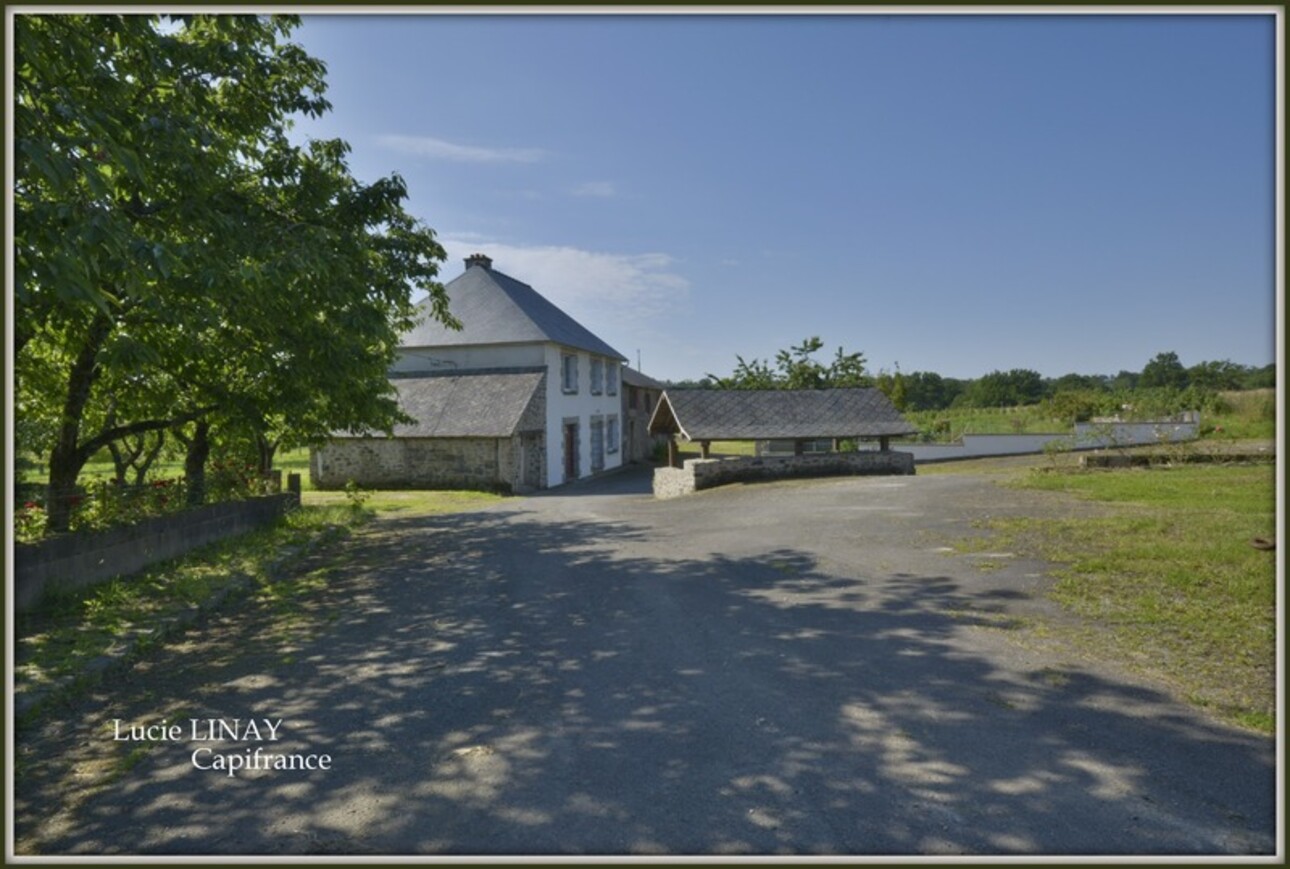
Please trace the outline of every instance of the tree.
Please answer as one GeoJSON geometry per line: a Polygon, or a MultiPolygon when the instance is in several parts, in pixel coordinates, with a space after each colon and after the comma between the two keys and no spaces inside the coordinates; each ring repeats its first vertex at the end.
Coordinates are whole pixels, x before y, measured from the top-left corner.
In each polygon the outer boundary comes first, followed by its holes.
{"type": "Polygon", "coordinates": [[[723,378],[710,374],[706,378],[713,380],[720,389],[814,389],[872,385],[872,379],[864,372],[865,358],[860,352],[847,353],[839,346],[832,361],[827,367],[812,357],[825,346],[819,337],[813,336],[806,339],[800,344],[778,352],[775,358],[776,365],[773,370],[767,362],[757,359],[748,362],[741,356],[736,356],[738,364],[731,377],[723,378]]]}
{"type": "Polygon", "coordinates": [[[1051,396],[1062,392],[1085,391],[1107,391],[1107,385],[1108,379],[1100,376],[1069,373],[1046,383],[1046,391],[1051,396]]]}
{"type": "Polygon", "coordinates": [[[400,333],[413,323],[412,290],[430,292],[432,315],[451,323],[442,287],[433,281],[444,253],[429,230],[402,211],[407,189],[397,175],[362,185],[348,173],[343,142],[317,142],[300,149],[289,142],[290,115],[326,112],[322,64],[285,39],[298,19],[278,16],[177,16],[167,27],[154,15],[20,15],[15,18],[15,376],[20,408],[48,421],[23,428],[48,439],[50,528],[67,528],[67,502],[83,464],[98,450],[125,437],[192,424],[204,435],[214,422],[253,419],[270,431],[317,438],[329,428],[388,427],[400,418],[386,374],[400,333]]]}
{"type": "Polygon", "coordinates": [[[1168,388],[1181,390],[1188,386],[1188,376],[1186,368],[1182,365],[1177,354],[1173,352],[1163,352],[1158,354],[1146,364],[1136,386],[1144,388],[1168,388]]]}
{"type": "Polygon", "coordinates": [[[1038,403],[1043,397],[1044,389],[1041,375],[1037,372],[1027,369],[1014,369],[1007,372],[993,371],[972,382],[965,394],[965,402],[971,407],[999,407],[1028,405],[1038,403]]]}
{"type": "Polygon", "coordinates": [[[1229,360],[1202,362],[1188,369],[1186,373],[1188,383],[1211,391],[1241,390],[1247,370],[1242,366],[1233,363],[1229,360]]]}
{"type": "Polygon", "coordinates": [[[904,383],[907,409],[914,411],[948,408],[963,391],[965,387],[962,381],[943,377],[935,372],[913,372],[904,376],[904,383]]]}

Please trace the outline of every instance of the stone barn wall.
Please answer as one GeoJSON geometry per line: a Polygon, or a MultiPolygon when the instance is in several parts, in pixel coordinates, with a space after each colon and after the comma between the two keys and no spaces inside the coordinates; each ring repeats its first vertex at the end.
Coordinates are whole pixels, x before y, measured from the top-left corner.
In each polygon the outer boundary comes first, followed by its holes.
{"type": "Polygon", "coordinates": [[[682,468],[659,468],[655,470],[653,487],[656,498],[668,498],[730,483],[827,476],[884,475],[913,475],[914,461],[912,454],[895,451],[865,451],[781,457],[745,457],[718,459],[687,459],[682,468]]]}
{"type": "Polygon", "coordinates": [[[513,438],[348,438],[332,440],[311,454],[310,477],[316,489],[341,489],[351,480],[365,488],[395,488],[513,490],[523,487],[518,436],[513,438]]]}

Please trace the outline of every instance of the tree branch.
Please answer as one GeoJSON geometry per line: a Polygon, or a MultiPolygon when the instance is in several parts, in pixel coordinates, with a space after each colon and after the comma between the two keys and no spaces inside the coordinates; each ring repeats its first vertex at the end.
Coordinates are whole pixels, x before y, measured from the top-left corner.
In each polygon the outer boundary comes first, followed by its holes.
{"type": "Polygon", "coordinates": [[[133,434],[167,429],[202,417],[217,409],[219,405],[212,405],[169,418],[145,420],[104,430],[80,446],[78,451],[88,458],[100,449],[112,442],[133,434]]]}

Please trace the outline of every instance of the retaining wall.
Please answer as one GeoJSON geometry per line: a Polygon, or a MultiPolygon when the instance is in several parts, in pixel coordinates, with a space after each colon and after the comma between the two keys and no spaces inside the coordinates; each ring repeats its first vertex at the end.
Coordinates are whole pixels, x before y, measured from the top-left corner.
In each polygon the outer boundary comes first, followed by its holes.
{"type": "Polygon", "coordinates": [[[742,457],[718,459],[687,459],[682,468],[663,467],[655,470],[653,481],[654,494],[658,498],[670,498],[729,483],[826,476],[884,475],[914,474],[914,458],[910,453],[895,451],[867,451],[782,457],[742,457]]]}
{"type": "Polygon", "coordinates": [[[1145,422],[1139,423],[1076,423],[1073,433],[964,435],[959,442],[951,444],[899,444],[900,450],[911,453],[917,462],[932,462],[981,457],[1034,454],[1042,453],[1048,444],[1054,444],[1056,448],[1068,450],[1087,450],[1121,446],[1149,445],[1194,440],[1199,436],[1199,422],[1145,422]]]}
{"type": "Polygon", "coordinates": [[[284,493],[240,501],[224,502],[142,521],[134,525],[97,532],[60,535],[34,544],[14,544],[14,606],[20,612],[35,606],[47,590],[80,588],[112,577],[135,573],[156,563],[180,556],[196,548],[267,525],[300,503],[298,493],[284,493]]]}

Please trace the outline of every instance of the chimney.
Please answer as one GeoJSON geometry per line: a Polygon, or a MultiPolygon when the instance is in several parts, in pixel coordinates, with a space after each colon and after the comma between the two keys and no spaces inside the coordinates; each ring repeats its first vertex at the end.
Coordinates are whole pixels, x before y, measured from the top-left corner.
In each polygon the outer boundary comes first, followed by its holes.
{"type": "Polygon", "coordinates": [[[474,266],[479,266],[487,270],[491,270],[492,261],[491,258],[481,253],[477,253],[465,258],[466,269],[468,269],[474,266]]]}

